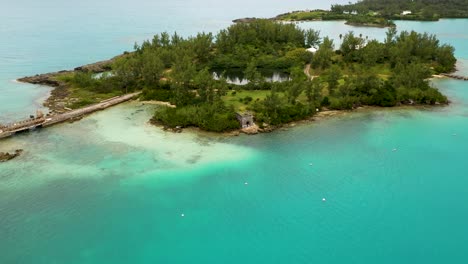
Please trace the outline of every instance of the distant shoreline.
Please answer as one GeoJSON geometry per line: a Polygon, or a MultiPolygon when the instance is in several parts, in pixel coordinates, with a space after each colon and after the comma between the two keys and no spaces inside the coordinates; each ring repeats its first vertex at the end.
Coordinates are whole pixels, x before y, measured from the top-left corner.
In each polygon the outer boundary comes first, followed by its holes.
{"type": "Polygon", "coordinates": [[[274,21],[295,22],[333,21],[345,21],[346,26],[347,25],[358,27],[376,27],[378,28],[395,27],[394,21],[407,21],[430,22],[437,22],[443,19],[468,19],[468,17],[440,17],[436,19],[427,19],[401,16],[390,18],[384,18],[380,16],[345,14],[335,14],[328,10],[322,10],[318,9],[316,10],[298,10],[280,14],[270,18],[262,18],[252,17],[240,18],[232,20],[233,23],[249,23],[258,19],[265,19],[274,21]],[[363,18],[367,20],[362,22],[358,21],[351,21],[356,18],[363,18]]]}

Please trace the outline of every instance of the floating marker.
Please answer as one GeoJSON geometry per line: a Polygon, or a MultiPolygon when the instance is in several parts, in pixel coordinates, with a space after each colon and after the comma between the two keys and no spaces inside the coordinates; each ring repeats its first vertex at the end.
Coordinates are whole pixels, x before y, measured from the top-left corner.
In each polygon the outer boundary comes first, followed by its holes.
{"type": "Polygon", "coordinates": [[[186,215],[182,213],[181,216],[182,217],[184,217],[186,215]]]}
{"type": "Polygon", "coordinates": [[[326,202],[326,198],[322,198],[322,202],[326,202]]]}
{"type": "Polygon", "coordinates": [[[395,148],[391,150],[394,152],[398,150],[395,148]]]}
{"type": "Polygon", "coordinates": [[[248,185],[248,182],[245,182],[244,185],[248,185]]]}
{"type": "Polygon", "coordinates": [[[309,163],[309,166],[313,166],[313,163],[309,163]]]}

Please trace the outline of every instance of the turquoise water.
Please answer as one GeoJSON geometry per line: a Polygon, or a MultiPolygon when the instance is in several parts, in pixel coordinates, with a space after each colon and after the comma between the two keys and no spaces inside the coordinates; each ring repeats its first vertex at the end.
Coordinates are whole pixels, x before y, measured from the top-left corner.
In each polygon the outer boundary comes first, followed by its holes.
{"type": "MultiPolygon", "coordinates": [[[[114,263],[467,263],[468,175],[464,170],[466,150],[468,146],[468,82],[435,79],[434,84],[450,97],[452,105],[440,108],[363,111],[254,137],[242,136],[232,138],[188,132],[180,134],[167,133],[146,123],[156,106],[129,103],[89,116],[81,121],[17,136],[0,142],[0,151],[24,148],[22,157],[0,165],[0,263],[114,263]]],[[[28,115],[48,92],[45,88],[18,84],[9,81],[19,76],[62,69],[109,57],[131,47],[132,43],[161,30],[175,30],[189,34],[199,29],[214,30],[226,26],[231,18],[258,15],[270,16],[283,11],[307,7],[307,1],[287,2],[271,1],[265,9],[260,2],[218,3],[214,1],[151,3],[139,0],[137,4],[81,1],[72,7],[59,1],[34,2],[19,0],[0,11],[4,23],[0,25],[0,119],[7,120],[13,115],[28,115]],[[87,15],[101,15],[83,19],[87,15]]],[[[457,46],[457,56],[462,59],[461,70],[466,73],[467,54],[464,29],[468,24],[467,20],[445,20],[438,23],[398,22],[399,28],[438,33],[443,40],[457,46]]],[[[363,34],[380,39],[386,30],[352,28],[337,22],[301,23],[305,27],[313,26],[335,37],[349,30],[363,30],[363,34]]]]}

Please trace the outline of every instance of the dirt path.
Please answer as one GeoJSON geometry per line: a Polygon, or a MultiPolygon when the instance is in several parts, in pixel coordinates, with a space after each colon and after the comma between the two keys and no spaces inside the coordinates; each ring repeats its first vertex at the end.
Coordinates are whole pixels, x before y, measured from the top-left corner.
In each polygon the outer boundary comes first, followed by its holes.
{"type": "Polygon", "coordinates": [[[309,78],[307,79],[312,80],[316,77],[319,77],[317,76],[311,75],[310,72],[311,65],[309,64],[307,64],[304,69],[304,74],[309,78]]]}

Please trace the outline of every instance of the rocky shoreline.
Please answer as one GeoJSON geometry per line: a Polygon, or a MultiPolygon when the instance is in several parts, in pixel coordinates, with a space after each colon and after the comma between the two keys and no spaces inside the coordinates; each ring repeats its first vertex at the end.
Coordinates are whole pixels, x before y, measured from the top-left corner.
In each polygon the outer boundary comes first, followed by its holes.
{"type": "Polygon", "coordinates": [[[111,70],[111,65],[115,59],[125,55],[120,55],[108,60],[101,61],[77,67],[72,70],[64,70],[56,72],[41,74],[37,74],[33,76],[28,76],[17,79],[20,82],[53,87],[50,95],[43,104],[46,107],[50,109],[51,114],[57,113],[60,114],[69,111],[66,106],[73,100],[73,98],[69,98],[70,94],[69,88],[67,84],[63,81],[61,81],[59,77],[64,76],[71,73],[80,72],[100,73],[111,70]]]}
{"type": "Polygon", "coordinates": [[[205,131],[197,127],[177,127],[173,128],[165,126],[153,119],[149,120],[149,124],[156,126],[167,132],[178,133],[182,133],[185,129],[189,132],[215,136],[227,136],[225,137],[240,136],[241,134],[250,135],[254,135],[279,131],[286,131],[300,125],[309,124],[313,122],[317,122],[331,118],[335,118],[345,116],[353,113],[368,112],[379,110],[384,110],[388,111],[416,109],[423,110],[432,109],[436,107],[442,107],[448,104],[432,105],[427,105],[413,104],[407,103],[409,104],[403,104],[391,107],[367,106],[362,106],[349,110],[330,110],[326,109],[316,114],[305,119],[274,126],[272,125],[264,124],[260,127],[256,124],[253,126],[246,128],[223,132],[213,132],[205,131]]]}
{"type": "Polygon", "coordinates": [[[23,151],[22,149],[16,149],[14,153],[4,152],[0,152],[0,162],[5,162],[13,159],[21,155],[23,151]]]}

